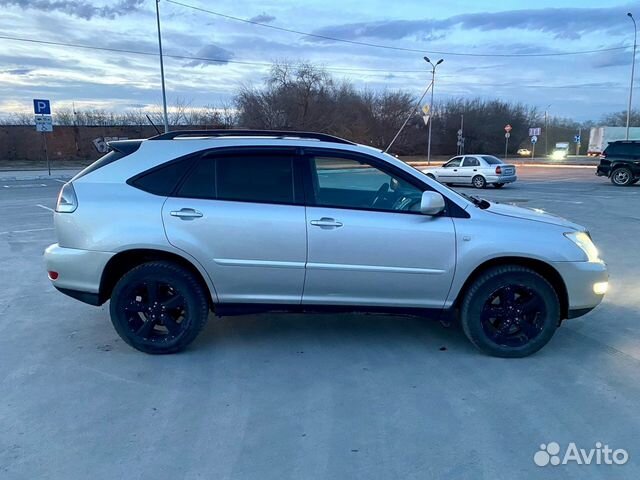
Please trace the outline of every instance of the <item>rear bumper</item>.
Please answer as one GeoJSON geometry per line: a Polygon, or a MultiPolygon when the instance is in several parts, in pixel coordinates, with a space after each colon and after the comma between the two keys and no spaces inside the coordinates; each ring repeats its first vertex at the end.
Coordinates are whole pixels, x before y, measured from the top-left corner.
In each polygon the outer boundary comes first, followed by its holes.
{"type": "Polygon", "coordinates": [[[604,297],[605,293],[596,293],[597,287],[608,282],[609,277],[606,265],[602,263],[576,262],[556,262],[552,264],[562,277],[568,293],[568,303],[569,317],[574,318],[585,314],[600,304],[604,297]]]}
{"type": "Polygon", "coordinates": [[[81,297],[88,295],[93,295],[97,297],[99,293],[102,274],[107,263],[113,257],[115,253],[83,250],[61,247],[57,244],[52,244],[44,251],[44,259],[46,270],[54,287],[64,293],[87,303],[97,304],[92,302],[88,302],[81,297]],[[49,272],[56,272],[55,280],[49,272]],[[73,294],[69,292],[78,292],[73,294]]]}
{"type": "Polygon", "coordinates": [[[608,166],[604,166],[598,165],[598,166],[595,173],[598,176],[604,176],[609,177],[610,173],[610,167],[608,166]]]}
{"type": "Polygon", "coordinates": [[[512,183],[516,181],[517,179],[517,175],[500,175],[502,176],[494,175],[489,175],[491,176],[486,176],[486,179],[487,183],[512,183]]]}

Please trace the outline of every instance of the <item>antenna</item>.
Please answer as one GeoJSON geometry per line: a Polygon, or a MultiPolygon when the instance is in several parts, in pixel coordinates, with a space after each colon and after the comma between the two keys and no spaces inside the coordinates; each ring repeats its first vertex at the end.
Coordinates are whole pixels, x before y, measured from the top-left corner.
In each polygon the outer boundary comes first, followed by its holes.
{"type": "MultiPolygon", "coordinates": [[[[391,147],[395,142],[410,119],[414,116],[422,101],[428,92],[432,87],[434,81],[431,81],[413,109],[412,110],[392,140],[388,146],[384,151],[384,153],[387,153],[391,147]]],[[[431,116],[433,112],[429,112],[431,116]]]]}
{"type": "Polygon", "coordinates": [[[151,125],[153,126],[159,136],[161,134],[160,130],[157,127],[153,122],[147,113],[146,116],[151,125]]]}

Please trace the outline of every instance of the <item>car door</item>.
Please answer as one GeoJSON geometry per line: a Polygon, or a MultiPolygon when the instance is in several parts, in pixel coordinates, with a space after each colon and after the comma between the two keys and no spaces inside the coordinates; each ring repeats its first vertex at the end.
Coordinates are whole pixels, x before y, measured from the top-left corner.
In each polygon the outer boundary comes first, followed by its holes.
{"type": "Polygon", "coordinates": [[[244,150],[205,154],[199,158],[172,196],[168,198],[163,207],[163,218],[167,236],[171,244],[195,257],[208,271],[221,302],[246,303],[297,303],[301,301],[307,251],[305,216],[301,179],[293,150],[244,150]]]}
{"type": "Polygon", "coordinates": [[[463,158],[462,156],[458,156],[453,158],[443,165],[438,171],[438,180],[442,183],[456,183],[459,181],[458,176],[459,169],[463,158]]]}
{"type": "Polygon", "coordinates": [[[422,192],[430,188],[405,172],[391,167],[380,159],[341,152],[313,151],[306,151],[306,171],[308,254],[303,304],[356,305],[441,308],[449,291],[455,266],[455,234],[452,219],[446,215],[428,216],[418,213],[422,192]]]}
{"type": "Polygon", "coordinates": [[[480,167],[480,161],[474,156],[465,156],[459,169],[459,183],[470,184],[472,183],[472,179],[477,173],[480,167]]]}

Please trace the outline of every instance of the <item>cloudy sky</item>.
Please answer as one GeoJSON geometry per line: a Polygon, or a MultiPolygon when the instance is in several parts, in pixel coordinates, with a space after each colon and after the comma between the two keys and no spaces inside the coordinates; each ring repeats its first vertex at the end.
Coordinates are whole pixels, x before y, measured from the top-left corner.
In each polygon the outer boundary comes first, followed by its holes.
{"type": "MultiPolygon", "coordinates": [[[[640,20],[640,3],[605,0],[550,0],[497,2],[486,0],[395,0],[340,1],[336,0],[267,0],[260,2],[245,0],[161,0],[164,52],[172,57],[165,59],[169,103],[180,97],[198,106],[226,103],[241,85],[259,85],[268,71],[269,63],[278,60],[309,61],[325,66],[335,77],[348,79],[356,85],[374,89],[407,89],[419,96],[428,78],[423,55],[446,60],[438,68],[436,97],[482,97],[524,102],[545,109],[555,116],[598,120],[604,113],[626,109],[634,28],[626,12],[635,12],[640,20]],[[607,50],[579,55],[531,56],[593,50],[607,50]],[[278,28],[314,33],[315,37],[284,31],[278,28]],[[277,28],[237,21],[228,16],[248,20],[277,28]],[[321,37],[345,39],[356,43],[339,42],[321,37]],[[378,48],[362,44],[380,45],[392,48],[378,48]]],[[[102,108],[116,110],[150,108],[161,103],[154,0],[0,0],[0,36],[139,52],[147,55],[42,44],[0,38],[0,115],[31,110],[31,98],[51,98],[54,110],[75,104],[77,108],[102,108]]],[[[640,103],[640,90],[635,105],[640,103]]]]}

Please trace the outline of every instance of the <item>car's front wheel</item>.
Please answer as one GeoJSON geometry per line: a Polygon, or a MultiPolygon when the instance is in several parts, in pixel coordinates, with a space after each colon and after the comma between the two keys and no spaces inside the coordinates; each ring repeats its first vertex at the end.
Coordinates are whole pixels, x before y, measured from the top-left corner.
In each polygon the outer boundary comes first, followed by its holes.
{"type": "Polygon", "coordinates": [[[161,354],[174,353],[182,350],[193,341],[206,323],[209,312],[209,304],[208,295],[204,286],[190,271],[174,263],[163,261],[155,261],[142,264],[127,272],[116,284],[111,297],[110,310],[112,322],[117,332],[126,343],[143,352],[153,354],[161,354]]]}
{"type": "Polygon", "coordinates": [[[560,303],[556,292],[551,284],[542,276],[529,268],[514,265],[491,268],[479,276],[469,288],[463,301],[461,311],[461,322],[465,334],[474,345],[487,354],[499,357],[524,357],[536,352],[549,342],[560,321],[560,303]]]}
{"type": "Polygon", "coordinates": [[[614,185],[619,186],[627,186],[633,184],[633,177],[632,173],[630,169],[626,167],[618,167],[612,172],[611,177],[611,181],[614,185]]]}

